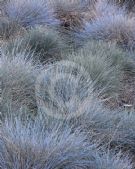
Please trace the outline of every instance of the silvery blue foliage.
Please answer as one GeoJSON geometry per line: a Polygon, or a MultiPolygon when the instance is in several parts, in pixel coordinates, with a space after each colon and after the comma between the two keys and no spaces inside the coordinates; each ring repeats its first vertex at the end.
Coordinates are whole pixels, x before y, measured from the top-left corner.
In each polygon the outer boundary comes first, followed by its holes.
{"type": "Polygon", "coordinates": [[[25,27],[32,26],[39,24],[41,25],[50,24],[56,24],[57,22],[58,21],[54,18],[52,9],[49,6],[49,4],[47,0],[38,0],[40,1],[32,0],[9,0],[6,4],[4,8],[5,12],[5,13],[10,20],[17,22],[23,26],[25,27]]]}
{"type": "Polygon", "coordinates": [[[135,22],[134,24],[134,19],[129,19],[128,17],[121,15],[118,16],[116,15],[112,16],[107,16],[99,18],[92,23],[88,23],[86,26],[84,33],[84,35],[89,37],[90,38],[100,40],[104,40],[109,41],[116,42],[120,44],[124,47],[124,46],[129,48],[133,46],[134,46],[135,37],[134,28],[135,22]]]}
{"type": "Polygon", "coordinates": [[[91,140],[91,136],[93,135],[96,141],[99,140],[99,142],[103,144],[106,147],[108,147],[115,150],[121,150],[124,152],[130,152],[133,156],[134,158],[135,148],[135,132],[134,134],[135,126],[134,121],[135,117],[134,112],[120,111],[111,111],[103,107],[102,103],[97,100],[93,101],[90,102],[92,103],[88,103],[88,107],[87,112],[83,113],[83,117],[82,115],[80,122],[81,126],[81,129],[85,130],[91,140]]]}
{"type": "Polygon", "coordinates": [[[83,67],[85,71],[87,71],[93,82],[94,90],[96,90],[101,97],[107,96],[107,97],[111,95],[112,98],[118,91],[120,84],[120,76],[121,70],[119,69],[120,65],[121,64],[116,62],[118,62],[118,56],[121,56],[121,52],[114,47],[116,46],[114,45],[111,46],[111,45],[104,43],[101,40],[100,42],[94,41],[90,41],[82,48],[76,52],[67,56],[67,59],[74,62],[79,65],[83,67]],[[115,48],[113,51],[113,49],[111,50],[110,48],[115,48]]]}
{"type": "MultiPolygon", "coordinates": [[[[9,101],[11,101],[16,108],[17,109],[18,109],[22,106],[25,106],[30,108],[31,110],[36,108],[35,91],[35,84],[36,76],[38,75],[39,71],[39,69],[35,66],[33,64],[31,59],[28,60],[26,55],[25,52],[16,54],[12,59],[11,54],[12,53],[5,55],[3,51],[2,50],[2,55],[0,59],[0,77],[2,85],[1,88],[2,95],[1,96],[2,108],[9,101]]],[[[6,114],[6,110],[2,110],[5,112],[6,114]]]]}
{"type": "Polygon", "coordinates": [[[96,6],[97,16],[92,22],[88,22],[86,23],[84,31],[77,33],[77,36],[79,40],[84,42],[85,40],[92,39],[108,41],[115,42],[119,45],[126,49],[133,49],[135,45],[135,34],[134,32],[135,22],[133,17],[130,17],[126,14],[124,9],[120,9],[114,5],[108,4],[104,1],[102,2],[101,2],[96,6]],[[105,4],[104,6],[102,5],[105,4]]]}
{"type": "Polygon", "coordinates": [[[134,134],[135,129],[134,118],[135,120],[134,110],[133,113],[131,109],[131,112],[123,114],[121,114],[121,120],[119,124],[117,133],[115,137],[114,136],[113,140],[117,145],[118,146],[122,148],[127,151],[130,151],[134,156],[135,150],[135,132],[134,134]]]}
{"type": "Polygon", "coordinates": [[[67,47],[65,44],[65,40],[64,42],[56,31],[50,29],[43,26],[38,26],[31,29],[24,34],[23,37],[20,37],[13,40],[10,40],[7,44],[5,48],[5,51],[9,53],[13,53],[13,55],[16,55],[18,53],[26,53],[26,55],[33,55],[31,56],[30,56],[34,61],[44,63],[49,60],[58,60],[61,58],[62,52],[69,51],[65,49],[67,49],[67,47]]]}
{"type": "Polygon", "coordinates": [[[122,158],[120,154],[116,155],[108,154],[104,153],[102,155],[93,143],[88,143],[84,134],[79,132],[79,130],[73,132],[69,127],[62,128],[58,125],[49,129],[45,128],[45,124],[43,123],[43,119],[38,117],[35,122],[31,121],[25,123],[21,122],[20,118],[16,117],[17,118],[11,119],[13,118],[7,119],[2,123],[2,127],[0,129],[0,168],[9,169],[52,169],[77,169],[75,168],[82,169],[91,169],[89,168],[98,169],[131,169],[131,164],[129,158],[122,158]]]}
{"type": "Polygon", "coordinates": [[[83,113],[82,109],[86,110],[86,103],[87,103],[89,99],[93,98],[93,85],[88,73],[80,66],[72,62],[66,60],[62,60],[64,61],[57,62],[46,69],[43,71],[37,79],[36,86],[36,91],[37,99],[39,103],[39,107],[40,107],[51,116],[55,116],[57,118],[62,118],[66,116],[66,118],[71,118],[75,116],[79,116],[83,113]]]}

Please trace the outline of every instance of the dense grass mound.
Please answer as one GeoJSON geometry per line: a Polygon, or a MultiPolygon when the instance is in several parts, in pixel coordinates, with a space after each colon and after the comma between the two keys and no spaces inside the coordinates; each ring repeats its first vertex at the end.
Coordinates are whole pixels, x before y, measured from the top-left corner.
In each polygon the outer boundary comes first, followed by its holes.
{"type": "MultiPolygon", "coordinates": [[[[124,82],[124,77],[127,76],[132,78],[135,74],[134,64],[134,59],[127,53],[118,48],[114,43],[105,43],[102,41],[89,41],[83,48],[65,57],[69,60],[73,61],[77,64],[81,65],[89,74],[93,82],[94,88],[94,90],[98,92],[101,97],[106,97],[110,96],[116,98],[120,94],[121,86],[124,82]]],[[[123,94],[120,96],[124,98],[123,94]]]]}
{"type": "Polygon", "coordinates": [[[96,142],[98,141],[98,143],[108,150],[109,149],[112,151],[120,151],[124,153],[130,153],[130,154],[134,161],[135,155],[135,148],[134,141],[135,143],[134,130],[135,127],[134,122],[134,117],[135,119],[134,113],[130,113],[127,111],[111,111],[108,109],[104,107],[104,106],[99,100],[95,99],[90,101],[92,102],[88,102],[87,107],[87,108],[79,118],[72,121],[72,125],[77,126],[81,126],[82,131],[85,131],[90,141],[92,140],[96,142]]]}
{"type": "Polygon", "coordinates": [[[21,122],[20,118],[15,118],[14,120],[10,119],[5,120],[0,129],[1,130],[0,139],[0,168],[16,168],[14,169],[22,168],[34,168],[36,169],[41,168],[48,169],[52,169],[59,168],[57,169],[77,168],[81,169],[88,168],[98,169],[100,168],[113,169],[111,168],[122,169],[120,168],[127,169],[131,169],[131,164],[129,158],[122,158],[120,155],[102,154],[96,149],[96,145],[88,143],[85,136],[78,131],[76,133],[72,133],[70,129],[68,128],[61,129],[60,127],[55,127],[50,131],[46,129],[42,123],[42,119],[36,119],[36,122],[29,122],[25,125],[21,122]]]}
{"type": "Polygon", "coordinates": [[[70,62],[65,60],[63,61],[57,62],[53,65],[51,65],[40,74],[40,75],[37,79],[36,87],[37,99],[39,103],[39,107],[41,107],[45,113],[49,111],[49,115],[54,117],[57,118],[65,118],[66,116],[66,119],[79,116],[82,114],[87,107],[86,105],[88,101],[92,99],[94,94],[93,91],[93,85],[90,77],[88,73],[82,68],[78,65],[73,62],[70,62]]]}
{"type": "Polygon", "coordinates": [[[0,21],[0,38],[3,38],[5,40],[18,35],[18,34],[22,34],[20,33],[24,32],[24,30],[21,26],[14,22],[9,21],[7,18],[2,18],[0,21]]]}
{"type": "Polygon", "coordinates": [[[133,169],[135,165],[135,106],[135,60],[134,56],[135,46],[135,26],[134,1],[122,0],[40,0],[0,0],[0,122],[0,169],[133,169]]]}
{"type": "Polygon", "coordinates": [[[127,15],[127,14],[125,10],[118,7],[114,4],[110,4],[105,0],[103,1],[101,1],[97,2],[96,8],[95,10],[96,14],[96,18],[91,22],[87,22],[85,26],[84,30],[78,33],[78,38],[79,36],[80,40],[94,39],[99,40],[109,41],[117,43],[118,45],[119,46],[125,49],[132,50],[133,50],[135,45],[134,42],[135,41],[134,28],[135,23],[134,20],[134,16],[127,15]]]}
{"type": "MultiPolygon", "coordinates": [[[[94,9],[93,11],[94,4],[94,0],[83,0],[85,1],[79,0],[73,0],[75,1],[70,0],[64,1],[66,0],[55,0],[57,1],[52,0],[51,3],[54,10],[55,15],[56,13],[56,18],[60,21],[60,25],[65,28],[69,30],[75,29],[79,29],[83,28],[83,24],[85,23],[86,19],[84,12],[85,11],[89,11],[91,14],[91,20],[94,16],[94,9]]],[[[89,18],[90,20],[90,17],[89,18]]]]}
{"type": "Polygon", "coordinates": [[[1,89],[1,93],[2,109],[1,111],[3,111],[2,113],[6,112],[3,107],[7,104],[13,103],[13,104],[16,110],[24,106],[28,108],[32,111],[33,111],[36,109],[35,90],[35,83],[36,77],[38,74],[38,69],[36,69],[36,67],[32,65],[32,62],[26,58],[25,57],[22,53],[21,56],[15,57],[11,59],[5,55],[3,53],[2,56],[0,59],[0,69],[1,89]]]}
{"type": "Polygon", "coordinates": [[[80,65],[88,72],[90,76],[93,81],[94,87],[94,89],[98,91],[99,95],[109,96],[110,94],[108,93],[117,93],[118,89],[119,89],[120,81],[119,77],[120,71],[119,65],[116,63],[120,53],[120,57],[121,57],[121,53],[119,51],[119,55],[116,51],[116,53],[111,52],[111,48],[105,44],[104,44],[101,42],[90,42],[86,45],[85,45],[83,49],[79,50],[79,52],[74,53],[66,57],[70,60],[71,60],[80,65]]]}
{"type": "Polygon", "coordinates": [[[4,7],[4,11],[5,15],[9,18],[10,21],[16,22],[25,27],[28,27],[33,26],[37,24],[43,25],[50,24],[56,24],[57,22],[55,18],[53,17],[52,10],[53,9],[49,8],[49,4],[47,0],[41,0],[37,2],[36,0],[27,0],[29,1],[21,0],[23,1],[17,0],[9,0],[5,3],[4,7]]]}
{"type": "Polygon", "coordinates": [[[68,29],[75,27],[81,27],[83,20],[82,22],[82,17],[80,11],[80,6],[78,1],[71,1],[67,0],[69,1],[61,0],[63,1],[57,0],[53,2],[52,3],[52,4],[54,8],[56,15],[56,17],[60,20],[61,26],[64,26],[66,28],[70,28],[68,29]]]}
{"type": "Polygon", "coordinates": [[[134,0],[107,0],[111,3],[116,3],[117,5],[124,6],[127,10],[129,12],[133,11],[131,12],[133,12],[135,7],[135,3],[134,0]]]}
{"type": "Polygon", "coordinates": [[[41,61],[39,62],[43,63],[49,60],[60,60],[62,53],[63,53],[67,50],[65,44],[58,34],[54,31],[53,30],[49,30],[49,28],[38,27],[28,31],[27,33],[23,35],[24,36],[16,39],[17,40],[12,40],[7,44],[6,51],[7,53],[11,53],[15,55],[18,53],[23,53],[25,50],[26,55],[28,54],[26,53],[31,53],[33,56],[33,60],[38,61],[36,62],[41,61]]]}

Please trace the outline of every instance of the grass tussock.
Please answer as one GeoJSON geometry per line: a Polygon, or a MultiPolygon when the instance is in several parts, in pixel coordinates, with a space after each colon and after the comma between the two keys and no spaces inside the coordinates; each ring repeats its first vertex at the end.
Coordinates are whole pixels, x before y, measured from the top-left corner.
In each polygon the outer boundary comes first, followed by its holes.
{"type": "Polygon", "coordinates": [[[104,0],[35,0],[0,0],[0,169],[72,169],[133,169],[135,165],[135,117],[134,113],[135,107],[135,61],[134,57],[135,45],[135,35],[134,30],[135,24],[134,3],[130,1],[104,0]]]}
{"type": "Polygon", "coordinates": [[[119,53],[121,58],[121,53],[120,51],[116,52],[117,53],[111,51],[111,47],[108,45],[101,42],[92,42],[94,41],[90,42],[86,45],[78,52],[72,54],[66,57],[70,60],[73,61],[77,64],[81,65],[89,74],[93,82],[94,86],[94,90],[98,91],[99,95],[103,96],[108,96],[110,95],[109,93],[111,92],[111,96],[113,92],[114,93],[116,94],[118,92],[120,84],[120,76],[119,76],[121,71],[117,62],[119,59],[119,53]]]}
{"type": "Polygon", "coordinates": [[[3,168],[31,168],[31,167],[36,169],[41,168],[49,169],[58,168],[58,169],[63,168],[63,169],[70,168],[76,168],[76,167],[80,169],[85,168],[91,168],[95,169],[100,168],[112,169],[113,168],[120,169],[121,167],[124,169],[131,169],[132,167],[130,160],[126,157],[122,158],[120,154],[116,155],[109,154],[101,154],[97,148],[96,150],[96,145],[88,143],[85,136],[77,131],[73,134],[68,127],[61,131],[60,127],[54,128],[50,132],[45,128],[41,125],[41,121],[36,120],[36,122],[29,122],[26,124],[21,123],[20,119],[16,118],[14,120],[10,119],[5,120],[5,121],[2,125],[0,135],[0,145],[1,149],[0,154],[0,167],[3,168]]]}
{"type": "Polygon", "coordinates": [[[135,9],[135,4],[133,0],[127,0],[129,1],[125,0],[108,0],[108,2],[112,3],[116,3],[118,5],[123,7],[123,5],[126,9],[128,13],[129,11],[129,13],[134,11],[135,9]]]}
{"type": "Polygon", "coordinates": [[[37,98],[39,105],[43,110],[42,111],[49,113],[50,116],[54,116],[56,118],[65,118],[66,116],[66,119],[74,117],[79,116],[83,113],[86,108],[86,103],[93,98],[93,85],[88,73],[80,66],[73,62],[70,62],[65,60],[63,61],[57,62],[53,65],[51,65],[41,73],[39,77],[37,79],[36,86],[36,90],[37,98]]]}
{"type": "Polygon", "coordinates": [[[49,2],[46,0],[41,0],[37,2],[36,0],[27,0],[29,1],[21,0],[23,1],[15,0],[9,0],[5,3],[4,8],[4,12],[7,17],[8,17],[10,21],[16,22],[25,27],[27,27],[34,26],[38,24],[42,25],[55,24],[57,23],[56,19],[53,16],[53,12],[51,8],[49,6],[49,2]]]}
{"type": "Polygon", "coordinates": [[[13,38],[19,34],[22,34],[24,32],[26,31],[21,27],[21,26],[16,23],[10,21],[5,17],[6,18],[3,17],[0,21],[0,38],[4,40],[8,40],[7,39],[13,38]]]}
{"type": "MultiPolygon", "coordinates": [[[[12,102],[13,104],[16,108],[17,109],[21,108],[21,106],[24,106],[32,110],[33,112],[36,108],[35,91],[35,81],[39,71],[33,66],[31,61],[26,59],[23,55],[11,59],[3,54],[2,53],[2,57],[0,59],[0,69],[1,89],[2,94],[1,92],[2,107],[6,104],[12,102]]],[[[8,110],[2,110],[5,112],[8,110]]]]}
{"type": "Polygon", "coordinates": [[[134,43],[135,39],[134,32],[134,26],[135,22],[134,21],[134,17],[130,17],[126,14],[124,10],[116,7],[115,5],[105,4],[101,2],[97,6],[97,13],[99,13],[97,17],[92,23],[90,22],[86,23],[85,29],[84,30],[80,35],[83,40],[83,38],[87,39],[87,38],[99,40],[103,40],[109,42],[109,41],[114,42],[124,49],[133,50],[134,48],[134,43]]]}
{"type": "Polygon", "coordinates": [[[54,1],[51,1],[51,3],[54,9],[55,14],[57,19],[60,20],[60,25],[65,28],[70,30],[71,29],[82,29],[86,19],[84,11],[89,10],[89,12],[91,8],[91,18],[94,17],[94,13],[92,7],[94,7],[94,1],[92,0],[80,1],[82,0],[66,0],[68,1],[62,0],[58,0],[54,1]]]}
{"type": "Polygon", "coordinates": [[[105,108],[103,104],[98,100],[96,99],[88,103],[87,107],[87,111],[83,112],[82,117],[81,115],[77,121],[77,119],[71,122],[76,126],[81,126],[82,131],[86,132],[87,135],[90,141],[98,142],[101,145],[106,149],[108,150],[109,149],[114,152],[118,152],[120,151],[124,153],[130,153],[130,156],[134,159],[135,148],[134,143],[134,113],[130,113],[122,111],[110,111],[109,109],[105,108]]]}
{"type": "Polygon", "coordinates": [[[56,18],[60,20],[60,25],[66,28],[70,28],[68,29],[75,27],[81,27],[83,21],[82,20],[82,16],[80,12],[80,8],[79,3],[78,1],[73,1],[67,0],[69,1],[61,0],[63,1],[58,0],[53,2],[52,3],[53,7],[56,14],[56,18]]]}
{"type": "Polygon", "coordinates": [[[56,31],[50,30],[49,29],[49,28],[38,27],[28,31],[27,33],[22,36],[24,37],[20,37],[14,40],[9,41],[9,42],[6,47],[5,50],[7,53],[11,53],[15,55],[18,53],[23,53],[25,50],[26,54],[30,53],[33,55],[33,59],[38,62],[39,60],[42,64],[43,63],[49,60],[60,60],[62,53],[63,53],[68,49],[65,49],[69,47],[66,47],[65,43],[61,38],[56,31]]]}

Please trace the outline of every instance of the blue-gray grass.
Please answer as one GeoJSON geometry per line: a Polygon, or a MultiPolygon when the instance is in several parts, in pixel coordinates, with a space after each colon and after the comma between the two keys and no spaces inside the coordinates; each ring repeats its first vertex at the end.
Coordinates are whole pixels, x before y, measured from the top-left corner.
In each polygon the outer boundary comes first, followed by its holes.
{"type": "MultiPolygon", "coordinates": [[[[119,63],[120,65],[121,57],[120,59],[119,56],[122,57],[122,52],[116,49],[116,51],[112,49],[111,49],[111,45],[100,42],[90,41],[88,44],[84,45],[84,47],[77,52],[71,54],[66,57],[68,60],[73,61],[83,67],[89,74],[93,82],[94,88],[94,90],[98,92],[100,96],[106,97],[111,96],[116,96],[117,93],[121,84],[120,79],[122,76],[122,72],[119,67],[120,67],[119,63]]],[[[113,49],[115,47],[113,46],[112,46],[113,49]]]]}
{"type": "Polygon", "coordinates": [[[64,60],[65,61],[56,62],[55,64],[51,65],[46,65],[46,68],[40,75],[37,79],[36,85],[36,89],[37,99],[39,103],[39,107],[46,113],[50,113],[47,115],[53,116],[56,118],[67,118],[77,117],[84,112],[85,112],[86,107],[85,107],[87,102],[93,98],[94,94],[93,89],[93,85],[89,75],[82,67],[73,62],[71,62],[64,60]]]}
{"type": "Polygon", "coordinates": [[[12,58],[6,55],[2,52],[2,55],[0,59],[0,69],[1,89],[1,98],[2,102],[3,112],[6,112],[7,110],[6,108],[4,111],[4,106],[7,104],[12,102],[16,109],[18,109],[24,106],[28,108],[29,106],[29,110],[33,111],[36,109],[35,90],[35,81],[37,76],[39,72],[39,69],[35,66],[33,66],[31,59],[27,60],[26,55],[22,53],[17,55],[12,58]]]}
{"type": "Polygon", "coordinates": [[[1,16],[0,23],[0,38],[4,40],[5,39],[14,38],[14,36],[15,36],[22,33],[23,31],[24,33],[24,30],[21,26],[16,23],[9,20],[7,19],[9,18],[4,17],[2,18],[1,16]]]}
{"type": "Polygon", "coordinates": [[[84,31],[80,32],[80,39],[92,39],[108,41],[114,42],[118,44],[118,46],[119,46],[125,49],[132,50],[133,50],[135,45],[134,43],[135,39],[134,30],[135,20],[134,22],[134,17],[127,15],[124,9],[121,9],[115,6],[116,5],[107,4],[106,1],[104,1],[97,4],[96,8],[97,16],[93,22],[90,22],[86,23],[86,25],[84,31]]]}
{"type": "Polygon", "coordinates": [[[54,18],[52,8],[49,7],[49,1],[45,0],[39,0],[38,2],[35,0],[26,0],[28,1],[22,0],[9,0],[5,3],[4,7],[4,11],[5,15],[9,18],[9,20],[16,22],[25,27],[29,27],[34,26],[38,24],[43,25],[50,25],[57,24],[57,20],[54,18]]]}
{"type": "Polygon", "coordinates": [[[56,17],[60,20],[61,25],[67,28],[69,27],[70,28],[76,26],[81,26],[82,21],[82,17],[78,10],[79,10],[78,8],[79,4],[77,0],[76,2],[74,1],[64,1],[66,0],[60,1],[59,0],[52,2],[53,6],[53,7],[55,10],[56,15],[57,13],[56,17]]]}
{"type": "Polygon", "coordinates": [[[34,61],[43,63],[49,60],[60,60],[61,58],[62,53],[68,51],[68,47],[66,46],[65,42],[56,31],[52,30],[49,30],[49,28],[47,28],[39,26],[28,31],[22,36],[24,37],[18,37],[17,39],[9,41],[6,46],[5,49],[6,52],[11,53],[14,55],[15,55],[18,53],[24,53],[22,52],[31,53],[33,57],[33,59],[34,61]]]}
{"type": "Polygon", "coordinates": [[[77,130],[74,132],[69,128],[61,129],[61,126],[53,127],[49,130],[45,128],[42,122],[42,118],[37,118],[35,122],[31,121],[25,124],[17,117],[13,118],[7,118],[0,128],[0,168],[8,169],[33,168],[37,169],[41,168],[48,169],[71,169],[69,168],[77,169],[75,168],[82,169],[89,169],[87,168],[100,169],[131,169],[132,167],[131,163],[128,157],[123,157],[122,159],[121,154],[115,155],[108,153],[101,153],[96,147],[96,145],[88,142],[85,135],[77,130]]]}

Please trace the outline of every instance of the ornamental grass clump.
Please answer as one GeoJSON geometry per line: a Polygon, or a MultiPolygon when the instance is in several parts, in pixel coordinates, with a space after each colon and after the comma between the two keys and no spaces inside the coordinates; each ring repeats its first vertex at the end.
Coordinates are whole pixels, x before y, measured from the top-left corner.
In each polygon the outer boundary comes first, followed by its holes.
{"type": "Polygon", "coordinates": [[[118,7],[116,4],[111,4],[109,3],[105,0],[101,1],[97,1],[95,5],[95,14],[96,12],[95,18],[91,21],[87,21],[84,27],[84,29],[76,32],[76,39],[77,37],[79,41],[83,43],[89,39],[103,40],[108,42],[109,41],[117,43],[118,45],[119,46],[126,50],[133,50],[134,48],[134,27],[135,23],[134,19],[134,15],[129,15],[127,14],[125,9],[123,8],[118,7]]]}
{"type": "Polygon", "coordinates": [[[60,60],[62,56],[62,53],[68,51],[68,47],[66,45],[65,41],[61,39],[61,38],[57,32],[52,30],[49,30],[49,28],[37,27],[30,30],[21,37],[18,37],[17,39],[9,41],[6,46],[5,49],[5,50],[7,53],[11,53],[15,55],[18,53],[23,53],[25,52],[27,54],[31,53],[33,55],[33,59],[35,62],[39,62],[44,63],[47,61],[54,60],[60,60]]]}
{"type": "Polygon", "coordinates": [[[57,24],[57,21],[53,15],[53,11],[52,10],[49,6],[49,2],[46,0],[39,0],[38,2],[35,0],[15,0],[9,0],[5,3],[4,7],[4,11],[5,15],[10,19],[8,20],[19,23],[21,26],[25,27],[29,27],[37,25],[53,25],[57,24]]]}
{"type": "Polygon", "coordinates": [[[80,116],[82,114],[86,111],[88,101],[92,99],[94,95],[93,90],[93,85],[90,77],[88,73],[80,66],[73,62],[69,62],[69,61],[64,60],[51,65],[47,65],[45,69],[41,73],[36,82],[36,94],[37,98],[38,106],[43,112],[50,116],[60,119],[68,119],[80,116]]]}
{"type": "Polygon", "coordinates": [[[74,34],[79,31],[79,32],[83,30],[87,21],[92,21],[95,17],[96,13],[95,12],[95,0],[83,0],[85,1],[79,0],[73,0],[75,1],[70,0],[64,1],[66,0],[55,0],[57,1],[51,0],[51,5],[54,10],[55,16],[60,22],[59,23],[59,27],[58,25],[57,29],[67,42],[69,42],[69,44],[75,48],[77,45],[76,46],[77,41],[74,40],[75,36],[74,34]]]}
{"type": "Polygon", "coordinates": [[[85,5],[84,4],[88,2],[80,2],[80,0],[76,0],[72,1],[68,0],[67,1],[63,0],[58,0],[54,1],[52,0],[51,3],[53,10],[54,8],[54,13],[56,14],[56,18],[60,21],[60,25],[67,29],[81,28],[83,26],[83,22],[82,9],[85,5]]]}
{"type": "Polygon", "coordinates": [[[90,39],[103,40],[109,42],[114,42],[120,47],[121,47],[126,50],[133,50],[135,46],[135,39],[134,28],[135,22],[134,17],[131,17],[126,14],[124,10],[124,9],[117,8],[115,5],[106,4],[104,7],[101,1],[98,6],[97,4],[97,13],[99,13],[96,19],[92,22],[90,22],[86,23],[85,29],[81,32],[79,34],[80,39],[90,39]]]}
{"type": "Polygon", "coordinates": [[[0,39],[7,40],[11,38],[13,38],[18,35],[23,33],[25,31],[21,26],[14,22],[9,21],[8,18],[5,17],[4,19],[4,17],[0,19],[0,39]]]}
{"type": "MultiPolygon", "coordinates": [[[[34,66],[33,65],[31,60],[27,60],[23,54],[16,56],[13,58],[11,58],[7,56],[2,53],[2,55],[0,59],[0,69],[1,89],[1,103],[2,107],[11,103],[12,103],[12,106],[16,109],[20,109],[18,108],[24,107],[28,108],[30,112],[35,112],[37,108],[35,96],[35,84],[36,78],[39,72],[39,69],[34,66]]],[[[8,110],[2,110],[4,111],[3,113],[7,111],[8,110]]]]}
{"type": "Polygon", "coordinates": [[[92,41],[87,44],[81,49],[77,52],[75,52],[65,57],[67,58],[67,59],[76,63],[83,67],[89,74],[93,82],[94,88],[94,89],[99,95],[100,96],[106,97],[110,96],[112,97],[117,95],[119,88],[121,83],[120,80],[122,73],[120,69],[120,63],[119,59],[122,60],[119,57],[119,53],[121,58],[122,57],[121,54],[121,52],[117,51],[116,53],[111,50],[109,45],[105,44],[101,42],[96,42],[92,41]]]}
{"type": "Polygon", "coordinates": [[[37,118],[35,122],[31,121],[24,124],[20,119],[21,118],[15,117],[17,118],[11,119],[7,118],[2,124],[0,128],[0,167],[9,169],[10,168],[20,169],[21,168],[29,168],[27,169],[33,168],[37,169],[41,168],[48,169],[55,169],[55,168],[59,169],[63,168],[64,169],[71,168],[75,169],[77,168],[82,169],[86,169],[90,168],[97,169],[103,168],[108,169],[114,169],[112,168],[121,169],[131,169],[132,165],[128,157],[122,157],[119,153],[118,155],[114,155],[110,153],[100,153],[96,145],[88,142],[85,135],[78,130],[73,132],[69,127],[61,128],[61,126],[53,127],[49,130],[43,126],[42,120],[37,118]]]}

